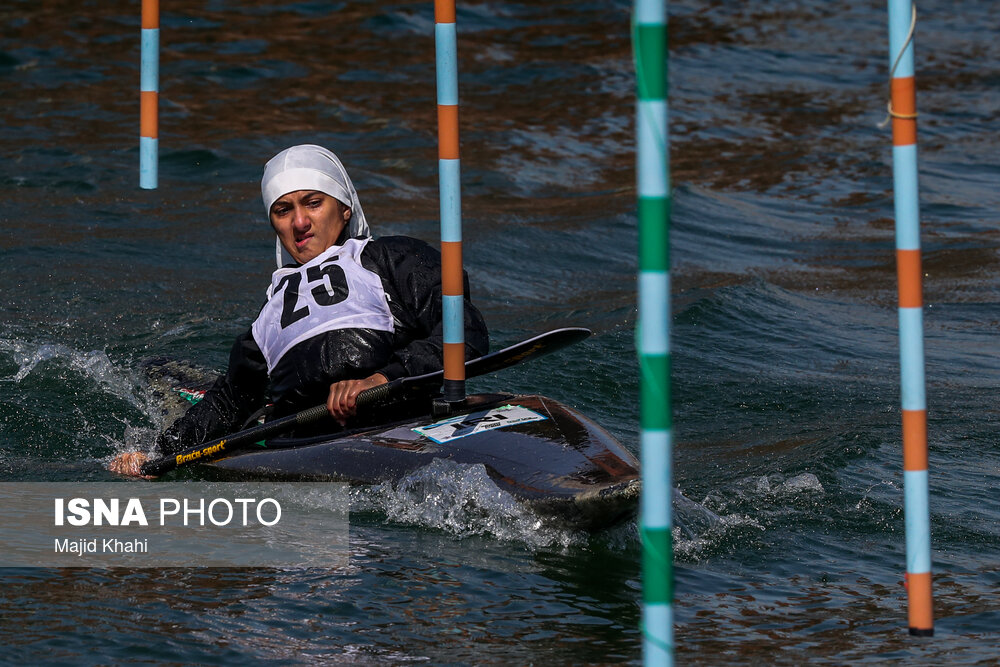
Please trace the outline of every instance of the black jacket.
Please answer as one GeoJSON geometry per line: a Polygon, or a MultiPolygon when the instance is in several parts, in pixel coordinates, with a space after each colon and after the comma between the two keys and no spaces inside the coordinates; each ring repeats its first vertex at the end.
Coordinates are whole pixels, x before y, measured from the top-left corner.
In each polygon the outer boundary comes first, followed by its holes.
{"type": "MultiPolygon", "coordinates": [[[[277,418],[326,402],[330,384],[343,380],[364,378],[379,372],[389,380],[436,371],[442,368],[443,335],[442,314],[441,261],[439,252],[421,240],[397,236],[377,239],[368,243],[361,255],[362,266],[380,276],[394,320],[393,333],[366,329],[341,329],[324,333],[299,343],[283,356],[269,376],[264,356],[249,330],[238,337],[231,351],[228,369],[206,393],[204,398],[156,439],[158,450],[167,455],[238,430],[252,414],[268,403],[273,403],[272,417],[277,418]]],[[[465,275],[464,295],[466,358],[470,359],[487,354],[489,346],[487,328],[481,315],[470,300],[468,279],[465,275]]]]}

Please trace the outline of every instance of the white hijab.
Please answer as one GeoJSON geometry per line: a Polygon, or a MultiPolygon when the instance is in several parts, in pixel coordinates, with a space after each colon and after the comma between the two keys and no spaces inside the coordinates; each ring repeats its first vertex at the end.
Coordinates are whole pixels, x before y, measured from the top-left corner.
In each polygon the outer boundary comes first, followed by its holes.
{"type": "MultiPolygon", "coordinates": [[[[272,204],[283,195],[300,190],[315,190],[331,196],[350,208],[352,212],[347,229],[347,238],[370,237],[371,233],[352,182],[341,162],[332,152],[320,146],[305,144],[291,147],[274,156],[265,166],[261,186],[265,215],[269,220],[269,211],[272,204]]],[[[277,239],[276,244],[276,259],[278,268],[296,262],[277,239]]]]}

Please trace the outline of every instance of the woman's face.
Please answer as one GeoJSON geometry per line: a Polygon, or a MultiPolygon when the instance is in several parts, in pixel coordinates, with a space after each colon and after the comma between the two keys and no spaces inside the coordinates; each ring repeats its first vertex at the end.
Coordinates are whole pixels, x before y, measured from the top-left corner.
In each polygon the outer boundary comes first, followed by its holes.
{"type": "Polygon", "coordinates": [[[337,242],[351,216],[351,210],[334,198],[321,192],[309,190],[301,190],[288,193],[278,198],[270,207],[269,219],[282,245],[298,263],[305,263],[315,258],[337,242]]]}

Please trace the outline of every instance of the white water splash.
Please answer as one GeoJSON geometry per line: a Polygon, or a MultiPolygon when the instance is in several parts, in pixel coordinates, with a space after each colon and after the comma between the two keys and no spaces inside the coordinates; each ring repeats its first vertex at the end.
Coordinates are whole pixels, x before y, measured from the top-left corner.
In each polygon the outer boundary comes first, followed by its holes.
{"type": "Polygon", "coordinates": [[[803,473],[784,481],[781,485],[780,491],[784,493],[798,493],[805,492],[824,493],[825,490],[816,475],[809,473],[803,473]]]}
{"type": "Polygon", "coordinates": [[[40,362],[59,357],[64,356],[68,349],[58,345],[42,345],[30,353],[25,353],[21,350],[21,358],[15,360],[21,365],[18,371],[13,378],[16,383],[22,381],[40,362]]]}
{"type": "Polygon", "coordinates": [[[437,529],[462,537],[488,535],[504,541],[520,542],[532,547],[568,546],[583,541],[586,535],[551,526],[494,484],[483,465],[460,464],[442,459],[437,460],[396,482],[354,489],[352,501],[352,511],[376,510],[383,513],[392,521],[437,529]]]}
{"type": "Polygon", "coordinates": [[[674,532],[675,552],[682,557],[697,559],[734,540],[742,542],[764,533],[777,523],[783,525],[810,510],[816,501],[812,496],[824,494],[825,490],[816,475],[806,472],[787,478],[779,473],[743,478],[727,489],[711,490],[700,503],[694,502],[675,491],[674,506],[676,516],[674,532]]]}
{"type": "Polygon", "coordinates": [[[696,559],[724,541],[730,533],[748,528],[763,532],[764,528],[756,519],[745,514],[734,513],[730,514],[718,514],[704,504],[689,499],[675,488],[673,494],[674,526],[672,532],[675,554],[681,558],[696,559]]]}
{"type": "Polygon", "coordinates": [[[825,490],[816,475],[809,473],[802,473],[793,477],[786,479],[781,474],[773,474],[765,476],[744,478],[737,485],[737,493],[744,497],[751,496],[766,496],[771,497],[783,495],[790,495],[804,493],[824,493],[825,490]]]}
{"type": "Polygon", "coordinates": [[[35,345],[18,341],[1,341],[0,350],[9,352],[19,367],[18,371],[9,379],[15,383],[21,382],[36,371],[40,364],[44,367],[47,362],[54,361],[68,367],[89,379],[103,390],[141,410],[146,407],[145,401],[141,400],[134,384],[124,375],[117,370],[105,352],[97,350],[86,352],[82,352],[61,344],[43,344],[35,345]]]}
{"type": "MultiPolygon", "coordinates": [[[[4,353],[12,361],[18,365],[18,369],[13,375],[1,378],[0,381],[20,384],[30,377],[39,376],[44,379],[54,376],[65,379],[64,372],[68,370],[81,376],[103,394],[109,395],[138,410],[154,420],[158,412],[152,398],[135,380],[127,370],[117,368],[103,350],[81,351],[59,343],[31,343],[19,340],[0,339],[0,353],[4,353]]],[[[149,441],[149,429],[133,428],[125,421],[126,431],[134,431],[131,441],[149,441]]],[[[79,433],[91,433],[86,417],[82,412],[79,416],[79,433]]],[[[103,438],[116,447],[121,444],[106,434],[101,434],[103,438]]]]}

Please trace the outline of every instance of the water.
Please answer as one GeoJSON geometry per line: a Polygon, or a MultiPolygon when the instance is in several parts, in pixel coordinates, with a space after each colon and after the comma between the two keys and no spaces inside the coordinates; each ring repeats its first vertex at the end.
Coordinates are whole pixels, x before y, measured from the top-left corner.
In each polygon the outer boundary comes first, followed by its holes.
{"type": "MultiPolygon", "coordinates": [[[[888,65],[885,8],[876,2],[725,2],[670,2],[676,458],[678,660],[691,664],[899,662],[981,664],[997,661],[1000,573],[1000,413],[995,402],[1000,376],[1000,255],[997,121],[1000,117],[998,9],[988,1],[922,2],[916,38],[936,637],[916,640],[906,633],[901,458],[889,132],[875,127],[884,117],[888,65]]],[[[102,466],[129,442],[146,442],[160,424],[135,366],[145,356],[167,354],[221,370],[231,341],[255,316],[274,260],[257,188],[264,160],[288,145],[308,141],[330,146],[345,159],[376,232],[435,239],[438,208],[431,3],[170,2],[162,8],[160,189],[138,190],[138,8],[134,3],[9,1],[0,10],[0,225],[0,480],[114,480],[102,466]]],[[[138,661],[188,663],[532,664],[633,663],[640,661],[640,552],[634,523],[594,536],[552,530],[493,492],[475,469],[435,469],[398,486],[357,491],[352,503],[350,566],[342,571],[216,570],[164,571],[6,570],[0,594],[5,661],[101,664],[138,661]]],[[[537,391],[574,405],[636,448],[634,102],[627,2],[527,3],[487,2],[458,10],[466,267],[497,348],[562,324],[588,326],[596,335],[569,351],[471,383],[475,390],[537,391]]]]}

